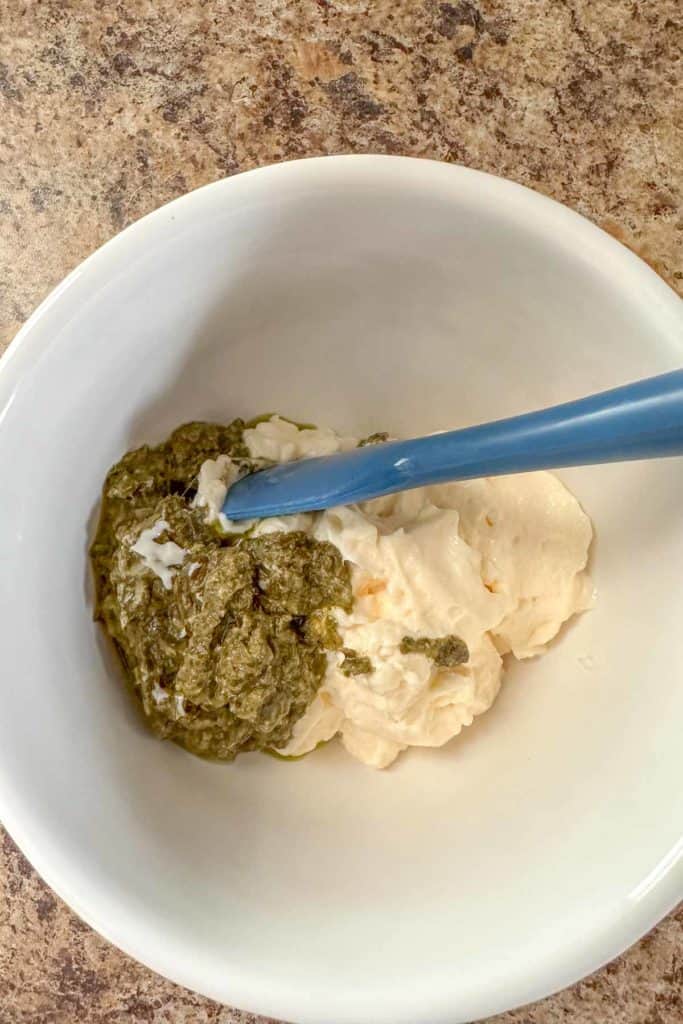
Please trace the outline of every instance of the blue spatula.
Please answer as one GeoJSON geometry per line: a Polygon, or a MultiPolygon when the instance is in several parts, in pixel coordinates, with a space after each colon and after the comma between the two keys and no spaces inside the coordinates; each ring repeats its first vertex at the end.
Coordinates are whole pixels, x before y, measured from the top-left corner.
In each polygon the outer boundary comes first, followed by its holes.
{"type": "Polygon", "coordinates": [[[683,455],[683,370],[678,370],[565,404],[503,420],[421,438],[367,446],[342,453],[278,465],[243,478],[230,489],[222,511],[232,520],[290,514],[349,504],[419,486],[480,477],[573,466],[683,455]]]}

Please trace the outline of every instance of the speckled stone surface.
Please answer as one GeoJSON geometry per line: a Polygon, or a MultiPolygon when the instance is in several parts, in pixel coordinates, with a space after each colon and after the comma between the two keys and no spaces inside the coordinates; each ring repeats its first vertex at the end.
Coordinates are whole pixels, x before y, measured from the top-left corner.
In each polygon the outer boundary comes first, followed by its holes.
{"type": "MultiPolygon", "coordinates": [[[[353,151],[403,153],[463,163],[513,178],[572,206],[614,234],[649,261],[671,285],[683,293],[683,69],[683,15],[679,0],[459,0],[235,0],[3,0],[0,4],[0,350],[51,288],[86,255],[127,224],[162,203],[208,181],[264,163],[301,156],[353,151]]],[[[42,883],[6,836],[0,848],[0,1024],[203,1024],[254,1024],[256,1018],[217,1005],[176,987],[128,959],[81,924],[42,883]]],[[[676,1024],[683,1022],[683,912],[679,911],[618,961],[573,988],[530,1008],[497,1018],[498,1024],[676,1024]]]]}

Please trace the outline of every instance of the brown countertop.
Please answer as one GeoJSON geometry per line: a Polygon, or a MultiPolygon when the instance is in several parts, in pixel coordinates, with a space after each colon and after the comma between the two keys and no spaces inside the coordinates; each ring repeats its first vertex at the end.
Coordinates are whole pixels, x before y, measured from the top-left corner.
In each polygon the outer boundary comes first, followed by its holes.
{"type": "MultiPolygon", "coordinates": [[[[683,139],[681,94],[683,18],[678,0],[467,0],[451,3],[426,0],[141,0],[3,0],[0,16],[0,349],[64,274],[120,228],[173,197],[227,174],[281,159],[337,152],[404,153],[458,162],[507,176],[563,201],[609,230],[649,261],[672,286],[683,293],[683,139]]],[[[256,1017],[229,1010],[168,983],[124,956],[85,927],[41,882],[6,835],[0,847],[0,1024],[116,1024],[120,1022],[254,1024],[256,1017]]],[[[678,911],[626,955],[582,983],[533,1007],[497,1018],[499,1024],[677,1024],[683,1019],[683,911],[678,911]]]]}

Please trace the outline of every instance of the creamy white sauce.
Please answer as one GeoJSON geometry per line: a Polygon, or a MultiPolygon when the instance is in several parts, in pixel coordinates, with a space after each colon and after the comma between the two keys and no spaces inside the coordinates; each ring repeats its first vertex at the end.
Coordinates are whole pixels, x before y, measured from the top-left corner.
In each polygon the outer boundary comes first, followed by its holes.
{"type": "Polygon", "coordinates": [[[268,420],[260,423],[256,427],[246,429],[243,436],[251,457],[274,462],[287,462],[307,457],[320,456],[355,448],[358,442],[354,439],[341,437],[329,429],[306,428],[300,429],[294,424],[276,415],[268,420]]]}
{"type": "Polygon", "coordinates": [[[157,705],[164,703],[168,700],[169,694],[162,688],[157,684],[153,688],[151,692],[152,697],[154,701],[157,705]]]}
{"type": "MultiPolygon", "coordinates": [[[[593,590],[585,569],[592,536],[591,523],[572,494],[551,473],[536,473],[416,489],[351,507],[259,521],[255,534],[298,529],[336,545],[351,566],[354,607],[350,614],[337,610],[336,617],[343,644],[370,658],[374,672],[349,678],[340,672],[341,656],[331,653],[321,690],[296,726],[291,741],[280,753],[296,756],[339,733],[348,752],[368,765],[384,768],[409,746],[441,746],[491,706],[500,688],[505,652],[523,659],[540,653],[569,617],[592,606],[593,590]],[[469,645],[470,661],[455,669],[440,669],[424,655],[399,652],[403,636],[435,637],[458,634],[469,645]]],[[[324,430],[301,430],[275,416],[244,433],[250,456],[278,462],[347,450],[357,443],[324,430]]],[[[219,517],[230,474],[222,470],[223,490],[213,487],[216,470],[210,467],[200,483],[201,502],[209,517],[219,517]]]]}
{"type": "Polygon", "coordinates": [[[238,465],[227,455],[220,455],[216,460],[205,460],[199,470],[197,492],[193,501],[193,506],[205,510],[206,523],[218,523],[224,533],[245,533],[254,525],[254,520],[231,521],[221,512],[228,490],[241,475],[238,465]]]}
{"type": "Polygon", "coordinates": [[[151,527],[142,531],[136,543],[130,549],[141,558],[145,566],[161,579],[165,589],[171,589],[175,573],[186,557],[187,551],[172,541],[158,543],[157,539],[164,531],[169,529],[169,524],[161,518],[151,527]]]}

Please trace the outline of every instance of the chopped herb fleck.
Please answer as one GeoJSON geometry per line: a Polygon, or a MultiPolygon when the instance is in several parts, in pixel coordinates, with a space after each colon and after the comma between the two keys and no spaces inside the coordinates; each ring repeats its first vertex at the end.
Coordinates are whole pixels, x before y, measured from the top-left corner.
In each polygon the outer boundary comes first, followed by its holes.
{"type": "Polygon", "coordinates": [[[399,650],[403,654],[418,653],[432,659],[437,666],[442,667],[453,668],[466,663],[469,659],[469,651],[465,642],[460,638],[454,635],[449,635],[444,637],[434,638],[424,637],[420,638],[404,637],[401,641],[399,650]]]}
{"type": "Polygon", "coordinates": [[[389,434],[386,432],[376,432],[361,440],[358,445],[359,448],[371,445],[379,444],[387,442],[389,439],[389,434]]]}
{"type": "Polygon", "coordinates": [[[345,656],[339,670],[347,677],[369,674],[373,671],[372,661],[369,657],[361,655],[351,648],[343,647],[341,653],[345,656]]]}

